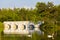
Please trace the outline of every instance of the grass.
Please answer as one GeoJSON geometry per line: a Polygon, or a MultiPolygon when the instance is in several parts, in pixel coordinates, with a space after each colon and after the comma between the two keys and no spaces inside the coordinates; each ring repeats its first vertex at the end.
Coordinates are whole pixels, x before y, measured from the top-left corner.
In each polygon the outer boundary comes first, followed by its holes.
{"type": "Polygon", "coordinates": [[[4,23],[0,22],[0,32],[3,31],[3,24],[4,23]]]}
{"type": "Polygon", "coordinates": [[[3,30],[3,24],[4,23],[0,22],[0,40],[1,40],[1,33],[3,30]]]}
{"type": "MultiPolygon", "coordinates": [[[[1,33],[4,29],[3,23],[1,21],[0,23],[0,40],[47,40],[49,39],[45,36],[42,36],[41,38],[41,36],[34,33],[32,36],[32,38],[30,37],[24,36],[20,37],[22,36],[10,35],[11,36],[7,35],[9,36],[4,35],[1,33]]],[[[58,36],[59,35],[57,38],[56,36],[56,40],[58,39],[59,40],[60,40],[60,30],[59,28],[58,36]]]]}

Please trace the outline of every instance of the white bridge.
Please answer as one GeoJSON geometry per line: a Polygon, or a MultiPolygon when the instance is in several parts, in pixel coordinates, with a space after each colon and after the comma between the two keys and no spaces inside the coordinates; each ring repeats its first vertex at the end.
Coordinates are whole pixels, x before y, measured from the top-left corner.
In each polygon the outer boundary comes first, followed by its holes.
{"type": "Polygon", "coordinates": [[[4,34],[25,34],[29,35],[36,31],[41,33],[40,29],[39,28],[42,23],[43,23],[45,22],[41,22],[37,24],[32,23],[34,22],[26,21],[5,21],[4,24],[4,32],[3,30],[4,34]]]}

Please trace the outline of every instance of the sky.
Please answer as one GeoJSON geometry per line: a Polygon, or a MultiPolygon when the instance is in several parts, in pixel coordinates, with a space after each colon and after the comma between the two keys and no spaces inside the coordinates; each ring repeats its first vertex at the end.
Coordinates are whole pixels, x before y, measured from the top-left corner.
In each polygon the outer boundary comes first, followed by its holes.
{"type": "Polygon", "coordinates": [[[52,3],[56,5],[60,4],[60,0],[0,0],[0,8],[15,8],[13,7],[20,8],[24,7],[29,8],[34,8],[37,2],[46,2],[44,3],[50,2],[54,2],[52,3]]]}

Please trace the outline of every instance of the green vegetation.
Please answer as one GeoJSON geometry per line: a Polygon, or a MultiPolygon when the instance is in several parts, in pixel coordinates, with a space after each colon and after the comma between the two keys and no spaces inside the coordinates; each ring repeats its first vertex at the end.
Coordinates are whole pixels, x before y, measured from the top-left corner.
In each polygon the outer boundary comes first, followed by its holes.
{"type": "Polygon", "coordinates": [[[0,33],[3,29],[3,24],[4,23],[0,22],[0,33]]]}
{"type": "MultiPolygon", "coordinates": [[[[1,37],[0,38],[0,39],[5,40],[13,40],[11,39],[18,40],[48,40],[47,35],[50,34],[54,33],[55,36],[54,37],[55,39],[53,40],[59,40],[60,36],[60,33],[59,35],[60,31],[60,5],[54,5],[54,4],[50,2],[46,3],[48,4],[41,2],[42,3],[38,2],[37,1],[36,8],[34,9],[30,8],[32,9],[19,8],[9,9],[11,8],[6,9],[4,8],[0,9],[0,34],[2,36],[4,35],[2,34],[1,33],[3,30],[3,22],[6,21],[31,21],[35,22],[40,21],[42,21],[46,22],[42,25],[41,26],[40,28],[43,32],[44,30],[45,35],[44,33],[45,36],[37,35],[38,34],[33,34],[33,37],[32,38],[24,37],[15,37],[17,36],[11,37],[13,36],[9,37],[3,37],[5,38],[1,37]],[[57,36],[58,34],[59,36],[57,36]]],[[[51,38],[51,40],[52,40],[52,39],[51,38]]]]}

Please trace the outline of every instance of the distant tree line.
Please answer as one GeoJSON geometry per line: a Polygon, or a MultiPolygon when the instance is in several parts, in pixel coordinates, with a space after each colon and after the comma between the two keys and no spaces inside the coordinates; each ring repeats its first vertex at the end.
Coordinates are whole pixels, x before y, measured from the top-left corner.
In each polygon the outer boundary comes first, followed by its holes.
{"type": "Polygon", "coordinates": [[[36,22],[39,21],[44,21],[45,22],[42,26],[41,24],[41,28],[40,26],[41,30],[45,32],[50,34],[56,32],[58,29],[59,31],[60,25],[60,5],[55,5],[51,2],[48,2],[47,4],[43,2],[37,2],[37,3],[34,9],[33,8],[29,9],[23,8],[16,8],[12,9],[8,8],[9,9],[4,8],[0,9],[0,22],[9,21],[32,21],[36,22]]]}

